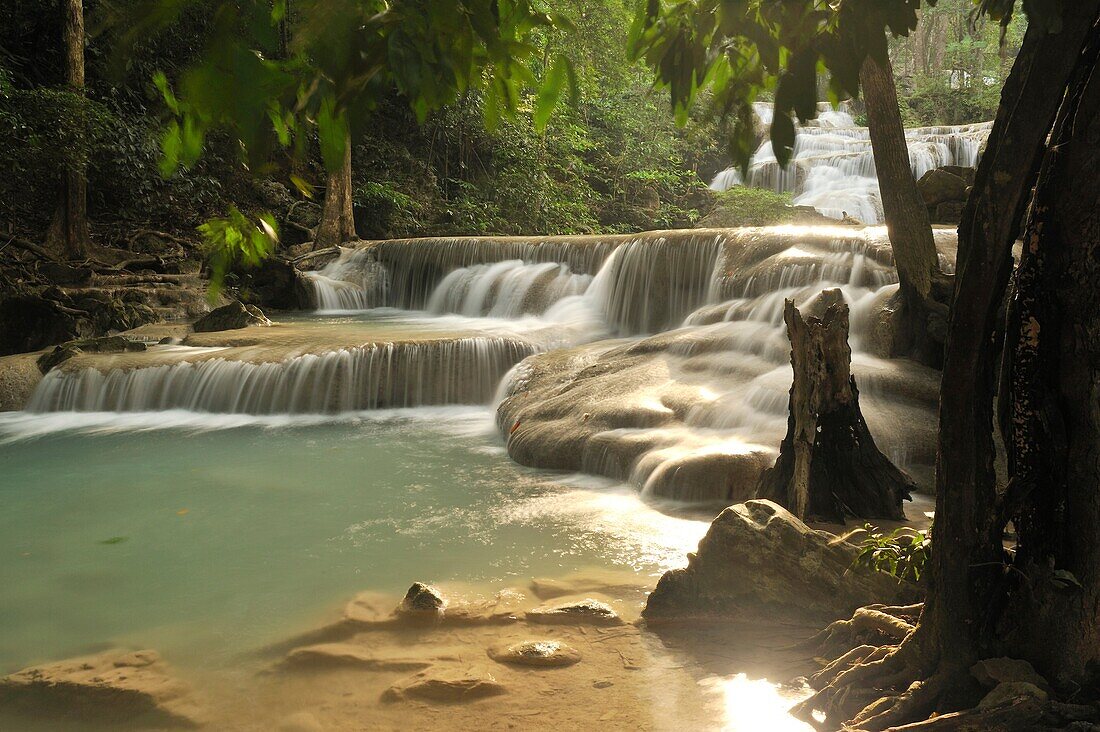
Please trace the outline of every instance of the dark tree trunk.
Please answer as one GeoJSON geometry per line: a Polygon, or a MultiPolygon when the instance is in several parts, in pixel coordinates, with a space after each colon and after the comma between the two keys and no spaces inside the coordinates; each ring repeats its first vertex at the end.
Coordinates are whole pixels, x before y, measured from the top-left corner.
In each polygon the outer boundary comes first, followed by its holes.
{"type": "Polygon", "coordinates": [[[1100,362],[1100,226],[1097,213],[1100,93],[1090,75],[1096,64],[1081,52],[1097,34],[1100,0],[1089,0],[1065,5],[1059,34],[1031,25],[1002,93],[1002,101],[959,228],[959,257],[941,388],[936,508],[926,602],[916,628],[896,650],[850,669],[800,707],[825,710],[838,699],[857,697],[854,686],[871,696],[902,693],[868,706],[855,717],[853,728],[874,731],[924,718],[965,689],[969,667],[979,658],[1008,655],[1029,659],[1053,680],[1077,689],[1100,655],[1100,362]],[[1047,163],[1028,242],[1029,261],[1023,267],[1007,340],[1014,353],[1007,382],[1013,410],[1007,437],[1014,478],[1003,493],[997,490],[994,466],[993,409],[997,325],[1012,264],[1011,250],[1046,148],[1046,140],[1061,107],[1070,126],[1060,151],[1047,163]],[[1020,549],[1010,569],[1002,544],[1005,522],[1014,516],[1020,521],[1020,549]]]}
{"type": "MultiPolygon", "coordinates": [[[[60,200],[47,233],[47,248],[63,253],[72,258],[80,258],[86,254],[90,238],[88,229],[86,207],[86,183],[84,166],[80,163],[63,172],[61,183],[60,200]]],[[[66,0],[63,4],[63,40],[66,56],[66,84],[73,93],[83,94],[85,82],[84,75],[84,51],[85,37],[82,0],[66,0]]]]}
{"type": "Polygon", "coordinates": [[[929,601],[921,620],[921,632],[928,633],[943,660],[966,664],[980,656],[994,630],[990,626],[991,598],[1005,599],[999,590],[1003,564],[1002,537],[1003,523],[998,517],[992,422],[995,365],[994,334],[1012,264],[1011,250],[1035,180],[1045,142],[1086,37],[1100,9],[1098,0],[1068,4],[1061,33],[1053,34],[1031,25],[1002,94],[1001,104],[959,228],[959,256],[941,388],[936,518],[929,601]]]}
{"type": "Polygon", "coordinates": [[[868,56],[861,67],[860,80],[867,112],[869,130],[885,220],[900,280],[901,321],[894,348],[900,354],[908,355],[935,366],[941,365],[943,347],[942,324],[947,315],[945,288],[926,206],[917,188],[910,164],[893,73],[889,65],[868,56]],[[940,321],[930,325],[930,316],[940,321]]]}
{"type": "Polygon", "coordinates": [[[1002,404],[1011,479],[1002,514],[1013,519],[1019,537],[1013,577],[1027,577],[1014,591],[1002,621],[1011,651],[1032,661],[1051,678],[1068,685],[1088,681],[1089,667],[1100,661],[1100,286],[1100,69],[1100,25],[1095,26],[1079,61],[1078,70],[1065,97],[1036,188],[1035,198],[1028,222],[1006,338],[1008,389],[1002,404]]]}
{"type": "Polygon", "coordinates": [[[838,291],[826,291],[832,301],[821,318],[803,318],[791,300],[786,300],[784,316],[792,346],[791,359],[794,374],[789,403],[788,430],[775,465],[762,475],[755,495],[778,502],[804,521],[811,518],[843,523],[846,517],[905,519],[902,504],[915,484],[879,451],[861,414],[855,380],[850,371],[851,351],[848,342],[849,312],[838,291]]]}
{"type": "Polygon", "coordinates": [[[345,145],[344,162],[339,170],[328,174],[324,199],[321,222],[318,226],[314,241],[315,250],[339,245],[357,238],[354,221],[352,195],[351,141],[349,136],[345,145]]]}

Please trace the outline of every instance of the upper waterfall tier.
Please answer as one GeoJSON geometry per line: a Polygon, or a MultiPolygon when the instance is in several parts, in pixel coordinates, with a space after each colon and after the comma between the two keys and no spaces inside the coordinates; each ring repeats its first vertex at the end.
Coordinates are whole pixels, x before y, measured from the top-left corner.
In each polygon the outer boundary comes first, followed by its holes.
{"type": "Polygon", "coordinates": [[[431,239],[367,242],[355,249],[347,249],[312,278],[321,310],[353,310],[385,306],[485,318],[537,318],[549,325],[569,325],[591,331],[592,336],[650,334],[676,327],[698,308],[730,299],[715,288],[726,281],[715,276],[732,251],[747,264],[742,274],[750,280],[743,286],[778,290],[817,282],[823,277],[842,276],[829,268],[865,270],[867,261],[878,265],[879,287],[892,277],[893,256],[883,230],[802,226],[728,230],[659,231],[627,236],[431,239]],[[797,242],[844,241],[833,255],[794,257],[782,280],[771,281],[769,272],[755,264],[754,254],[789,249],[797,242]]]}
{"type": "MultiPolygon", "coordinates": [[[[840,219],[847,215],[869,224],[882,223],[883,216],[874,161],[867,127],[858,127],[847,112],[831,110],[820,114],[819,119],[798,129],[791,161],[785,169],[779,166],[769,139],[763,142],[751,159],[747,180],[748,186],[794,193],[794,204],[812,206],[828,217],[840,219]]],[[[914,128],[905,131],[910,162],[914,177],[918,179],[930,170],[947,165],[974,167],[991,128],[991,122],[970,125],[914,128]]],[[[745,182],[737,169],[731,168],[719,173],[710,184],[714,190],[723,191],[745,182]]],[[[771,109],[765,105],[766,115],[770,120],[771,109]]],[[[765,118],[758,106],[757,117],[765,118]]]]}

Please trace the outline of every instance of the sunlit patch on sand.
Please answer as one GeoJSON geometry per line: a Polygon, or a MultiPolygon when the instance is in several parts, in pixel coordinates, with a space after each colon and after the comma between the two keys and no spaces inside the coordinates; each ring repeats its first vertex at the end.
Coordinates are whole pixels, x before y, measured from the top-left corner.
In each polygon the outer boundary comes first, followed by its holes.
{"type": "Polygon", "coordinates": [[[807,688],[781,686],[764,679],[749,679],[746,674],[742,673],[729,677],[713,677],[702,680],[700,684],[707,694],[719,696],[723,715],[721,730],[728,732],[811,732],[813,727],[789,715],[788,710],[797,702],[809,696],[811,690],[807,688]]]}

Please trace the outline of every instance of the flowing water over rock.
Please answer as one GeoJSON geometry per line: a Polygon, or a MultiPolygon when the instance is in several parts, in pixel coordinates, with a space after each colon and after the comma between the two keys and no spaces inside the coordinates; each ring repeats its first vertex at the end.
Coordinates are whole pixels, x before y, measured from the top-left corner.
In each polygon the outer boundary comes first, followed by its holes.
{"type": "MultiPolygon", "coordinates": [[[[714,190],[723,191],[740,184],[794,194],[793,204],[812,206],[828,217],[840,219],[847,215],[867,224],[882,224],[883,216],[868,128],[857,126],[851,116],[843,109],[839,111],[828,110],[820,113],[818,119],[799,129],[790,164],[784,169],[778,165],[770,140],[765,140],[753,156],[746,180],[734,167],[720,172],[710,184],[714,190]]],[[[906,129],[909,158],[914,177],[919,180],[928,171],[947,165],[975,167],[982,147],[990,132],[991,122],[968,125],[906,129]]],[[[757,116],[770,122],[771,108],[766,105],[757,105],[757,116]]]]}
{"type": "MultiPolygon", "coordinates": [[[[890,347],[890,298],[897,287],[892,255],[884,230],[820,226],[789,226],[749,229],[654,232],[631,236],[374,241],[346,251],[312,278],[322,312],[267,327],[187,336],[180,346],[155,346],[141,353],[79,355],[49,373],[36,389],[27,408],[33,411],[134,412],[168,410],[233,414],[339,414],[372,409],[501,401],[497,421],[513,458],[531,466],[581,471],[628,481],[648,496],[690,501],[730,501],[746,497],[760,472],[771,463],[784,428],[790,376],[782,312],[785,298],[812,312],[821,290],[838,287],[852,311],[851,343],[871,430],[895,461],[921,475],[930,464],[936,376],[913,364],[883,359],[890,347]]],[[[953,234],[938,231],[944,265],[951,263],[953,234]]]]}

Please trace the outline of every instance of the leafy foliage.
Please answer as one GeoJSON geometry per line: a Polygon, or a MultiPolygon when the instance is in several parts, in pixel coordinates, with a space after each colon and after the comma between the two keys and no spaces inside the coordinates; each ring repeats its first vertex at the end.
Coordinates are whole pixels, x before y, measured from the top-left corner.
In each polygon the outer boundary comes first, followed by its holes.
{"type": "Polygon", "coordinates": [[[866,535],[859,544],[859,553],[855,561],[856,565],[888,573],[901,579],[916,582],[920,580],[930,556],[931,546],[930,531],[921,531],[906,527],[900,527],[889,533],[884,533],[869,524],[865,524],[862,530],[866,535]]]}
{"type": "Polygon", "coordinates": [[[792,196],[789,192],[779,193],[770,190],[740,186],[735,186],[716,195],[715,207],[700,224],[707,227],[720,228],[743,226],[768,226],[792,221],[795,215],[795,209],[792,203],[792,196]]]}
{"type": "Polygon", "coordinates": [[[235,206],[230,206],[227,218],[213,218],[198,227],[204,243],[206,261],[210,271],[208,298],[213,305],[223,288],[227,274],[239,266],[252,267],[260,265],[272,252],[278,239],[276,222],[269,214],[261,214],[256,222],[251,221],[235,206]]]}

